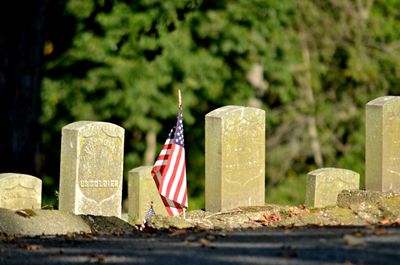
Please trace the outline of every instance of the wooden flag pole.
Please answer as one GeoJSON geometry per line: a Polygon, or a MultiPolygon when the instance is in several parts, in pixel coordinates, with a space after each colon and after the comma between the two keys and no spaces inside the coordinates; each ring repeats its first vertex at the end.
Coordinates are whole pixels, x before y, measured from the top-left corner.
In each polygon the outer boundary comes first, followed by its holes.
{"type": "Polygon", "coordinates": [[[178,93],[178,106],[179,108],[183,105],[182,104],[181,92],[179,88],[178,93]]]}
{"type": "MultiPolygon", "coordinates": [[[[182,104],[182,100],[181,93],[180,89],[178,89],[178,107],[181,108],[182,104]]],[[[183,208],[183,217],[185,221],[186,219],[186,208],[183,208]]]]}

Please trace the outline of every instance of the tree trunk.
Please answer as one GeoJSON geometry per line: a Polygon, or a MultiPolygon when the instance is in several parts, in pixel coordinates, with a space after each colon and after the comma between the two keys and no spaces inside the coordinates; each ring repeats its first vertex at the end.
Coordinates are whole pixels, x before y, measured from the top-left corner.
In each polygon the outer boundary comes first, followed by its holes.
{"type": "Polygon", "coordinates": [[[323,167],[323,161],[320,143],[318,134],[315,109],[316,104],[315,102],[314,93],[312,87],[311,65],[310,52],[305,39],[304,32],[302,38],[302,43],[303,57],[305,69],[303,86],[302,88],[305,94],[305,99],[309,109],[308,113],[306,119],[308,127],[308,131],[311,141],[311,147],[313,154],[314,160],[316,164],[319,168],[323,167]]]}
{"type": "Polygon", "coordinates": [[[47,0],[32,0],[26,1],[14,0],[0,2],[0,121],[1,125],[0,134],[0,172],[14,172],[38,175],[39,167],[37,163],[39,139],[40,91],[40,72],[43,50],[45,9],[47,0]]]}
{"type": "Polygon", "coordinates": [[[157,142],[156,141],[156,134],[152,131],[151,131],[146,134],[146,149],[144,155],[144,165],[153,165],[155,161],[154,162],[155,157],[156,147],[157,142]]]}

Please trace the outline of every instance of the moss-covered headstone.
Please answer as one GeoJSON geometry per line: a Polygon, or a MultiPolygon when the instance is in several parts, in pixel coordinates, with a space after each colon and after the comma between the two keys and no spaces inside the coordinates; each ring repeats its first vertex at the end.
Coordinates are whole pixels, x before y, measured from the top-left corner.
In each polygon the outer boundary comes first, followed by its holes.
{"type": "Polygon", "coordinates": [[[390,96],[383,96],[375,99],[367,103],[366,108],[366,177],[365,181],[367,190],[371,190],[385,192],[400,192],[400,97],[390,96]]]}
{"type": "Polygon", "coordinates": [[[62,132],[61,160],[59,202],[59,209],[77,214],[85,214],[121,217],[122,186],[124,134],[124,129],[114,124],[102,122],[80,121],[63,127],[62,132]]]}
{"type": "Polygon", "coordinates": [[[26,209],[41,209],[41,204],[42,182],[40,179],[30,175],[14,173],[4,173],[0,175],[0,208],[13,209],[11,210],[26,209]]]}
{"type": "Polygon", "coordinates": [[[215,212],[242,206],[251,206],[264,205],[265,197],[265,111],[256,108],[237,106],[226,106],[215,110],[207,114],[205,120],[205,139],[206,143],[205,150],[206,163],[205,204],[206,210],[215,212]]]}
{"type": "Polygon", "coordinates": [[[306,189],[306,197],[305,202],[308,207],[320,207],[335,206],[337,202],[337,198],[339,193],[344,190],[350,190],[359,189],[360,175],[353,171],[345,169],[333,168],[322,168],[310,172],[307,174],[306,189]]]}
{"type": "Polygon", "coordinates": [[[153,203],[153,209],[157,215],[169,216],[162,201],[156,185],[151,174],[152,166],[142,166],[129,171],[128,188],[128,213],[130,220],[137,223],[142,222],[148,211],[150,207],[151,203],[153,203]]]}

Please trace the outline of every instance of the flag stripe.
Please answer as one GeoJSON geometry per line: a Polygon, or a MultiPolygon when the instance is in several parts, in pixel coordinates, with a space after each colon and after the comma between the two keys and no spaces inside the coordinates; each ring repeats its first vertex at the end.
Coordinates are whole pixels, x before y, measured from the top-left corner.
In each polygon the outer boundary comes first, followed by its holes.
{"type": "MultiPolygon", "coordinates": [[[[160,169],[161,178],[159,188],[158,186],[159,193],[163,196],[165,196],[162,191],[163,191],[163,187],[165,186],[166,176],[166,172],[168,172],[168,171],[171,166],[171,159],[173,155],[173,151],[172,153],[170,149],[170,152],[170,153],[166,158],[166,163],[160,169]]],[[[173,149],[175,145],[169,145],[171,146],[169,147],[173,149]]]]}
{"type": "Polygon", "coordinates": [[[179,181],[183,165],[184,165],[184,161],[185,160],[181,159],[182,155],[184,156],[183,148],[179,147],[179,152],[177,158],[177,163],[175,163],[173,174],[175,177],[170,180],[168,184],[167,193],[167,197],[172,200],[174,200],[176,189],[177,186],[179,181]]]}
{"type": "Polygon", "coordinates": [[[186,185],[181,185],[184,183],[186,183],[186,169],[184,164],[181,170],[181,171],[181,173],[176,178],[176,182],[178,186],[175,192],[171,195],[174,200],[175,201],[181,204],[182,204],[183,199],[181,194],[185,194],[184,193],[187,188],[186,185]]]}
{"type": "Polygon", "coordinates": [[[175,166],[177,156],[179,152],[179,148],[175,148],[178,147],[174,144],[172,148],[171,155],[170,159],[169,157],[168,169],[166,169],[166,173],[161,184],[161,195],[166,196],[167,187],[170,180],[173,175],[173,173],[175,166]]]}
{"type": "Polygon", "coordinates": [[[182,204],[180,204],[187,208],[188,207],[187,194],[187,188],[184,189],[182,204]]]}
{"type": "Polygon", "coordinates": [[[176,183],[177,185],[175,190],[173,194],[174,194],[173,200],[176,201],[180,202],[182,201],[178,199],[182,189],[182,184],[185,178],[186,173],[186,169],[183,160],[183,165],[180,171],[180,176],[177,182],[176,183]]]}

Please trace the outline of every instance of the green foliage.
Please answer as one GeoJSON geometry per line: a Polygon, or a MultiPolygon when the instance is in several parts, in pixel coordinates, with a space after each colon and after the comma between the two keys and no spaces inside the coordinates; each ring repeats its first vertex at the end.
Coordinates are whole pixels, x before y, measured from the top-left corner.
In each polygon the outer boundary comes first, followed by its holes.
{"type": "MultiPolygon", "coordinates": [[[[318,1],[304,0],[300,1],[240,0],[235,1],[169,0],[124,0],[67,0],[51,6],[56,13],[50,19],[48,41],[54,44],[54,52],[47,56],[42,92],[43,106],[42,122],[46,175],[58,178],[58,166],[61,127],[76,120],[97,120],[113,122],[126,128],[125,171],[138,166],[151,163],[175,120],[177,109],[177,90],[181,89],[183,93],[184,114],[189,190],[193,208],[203,207],[204,179],[204,117],[209,111],[224,105],[249,105],[267,110],[267,193],[280,185],[283,195],[289,189],[297,190],[298,182],[287,178],[292,175],[301,175],[318,166],[337,166],[356,170],[363,175],[364,147],[364,104],[377,96],[399,93],[400,63],[399,1],[346,1],[338,0],[318,1]],[[151,134],[157,135],[157,148],[152,148],[151,134]]],[[[294,203],[300,203],[303,196],[287,198],[294,203]]]]}

